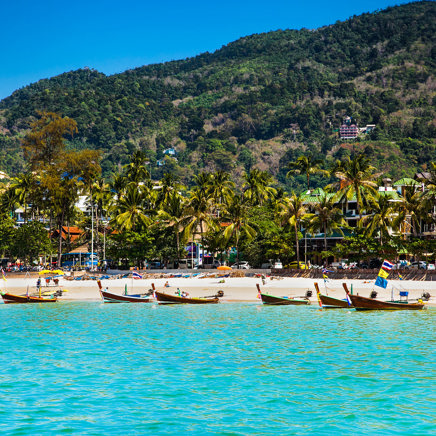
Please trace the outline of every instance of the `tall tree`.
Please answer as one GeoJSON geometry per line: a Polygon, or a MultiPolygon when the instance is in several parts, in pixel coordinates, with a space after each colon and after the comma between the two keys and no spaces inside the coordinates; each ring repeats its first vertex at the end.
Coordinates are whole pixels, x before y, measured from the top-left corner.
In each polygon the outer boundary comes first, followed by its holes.
{"type": "Polygon", "coordinates": [[[187,223],[184,231],[186,235],[192,235],[193,241],[196,234],[200,233],[201,245],[204,246],[204,242],[203,239],[205,230],[205,226],[212,227],[214,223],[211,211],[213,204],[211,195],[209,193],[209,189],[200,185],[191,191],[186,212],[187,223]]]}
{"type": "Polygon", "coordinates": [[[54,213],[59,234],[58,255],[58,265],[61,266],[62,244],[62,228],[66,219],[72,215],[79,191],[79,180],[92,179],[99,171],[99,152],[90,150],[70,151],[66,149],[66,138],[77,132],[77,126],[75,121],[67,117],[62,118],[59,114],[48,112],[40,112],[40,119],[31,124],[31,129],[22,140],[24,154],[29,163],[31,170],[39,170],[39,187],[45,202],[49,202],[50,212],[54,213]]]}
{"type": "Polygon", "coordinates": [[[409,186],[403,191],[403,195],[400,202],[396,203],[395,208],[398,212],[398,213],[393,222],[393,226],[400,228],[401,232],[405,237],[408,233],[415,237],[420,236],[422,228],[422,221],[428,217],[428,211],[426,208],[427,204],[422,197],[422,192],[416,190],[414,186],[409,186]]]}
{"type": "Polygon", "coordinates": [[[310,176],[313,174],[321,174],[325,176],[329,175],[329,171],[319,168],[323,161],[319,159],[314,159],[312,155],[302,156],[298,157],[296,161],[293,161],[288,164],[289,170],[286,176],[288,178],[294,174],[305,174],[307,179],[307,189],[310,190],[310,176]]]}
{"type": "Polygon", "coordinates": [[[234,182],[230,178],[230,173],[220,170],[219,170],[212,174],[212,178],[210,186],[210,192],[213,198],[215,204],[218,210],[217,209],[218,216],[220,207],[226,203],[235,195],[233,190],[235,186],[234,182]]]}
{"type": "Polygon", "coordinates": [[[265,171],[261,171],[257,169],[254,169],[249,172],[243,175],[245,181],[243,185],[243,198],[249,201],[253,206],[261,205],[270,198],[277,192],[273,187],[269,186],[272,182],[272,176],[265,171]]]}
{"type": "Polygon", "coordinates": [[[142,225],[146,226],[151,224],[151,219],[148,215],[144,203],[144,198],[138,190],[134,186],[130,186],[125,195],[117,200],[114,205],[115,214],[114,221],[115,226],[122,231],[125,230],[129,231],[132,230],[137,230],[138,226],[142,225]]]}
{"type": "Polygon", "coordinates": [[[140,150],[136,150],[133,154],[130,163],[126,164],[124,167],[125,172],[128,183],[132,183],[136,186],[139,186],[140,183],[147,179],[150,179],[150,174],[146,167],[148,163],[147,158],[144,152],[140,150]]]}
{"type": "Polygon", "coordinates": [[[285,197],[278,205],[278,217],[282,224],[283,225],[289,224],[292,227],[295,233],[295,239],[296,251],[298,266],[300,266],[299,236],[301,225],[301,221],[307,216],[308,212],[303,197],[299,196],[293,192],[290,197],[285,197]]]}
{"type": "Polygon", "coordinates": [[[348,157],[342,161],[338,161],[333,171],[334,175],[339,179],[339,182],[329,185],[338,190],[335,200],[344,201],[346,202],[352,200],[355,196],[357,203],[357,209],[360,219],[362,218],[362,210],[367,193],[371,193],[375,195],[377,186],[374,180],[377,176],[374,172],[375,168],[369,163],[369,159],[362,154],[359,154],[352,158],[348,157]]]}
{"type": "Polygon", "coordinates": [[[390,238],[391,231],[396,229],[397,226],[395,222],[395,207],[389,196],[377,193],[374,197],[370,196],[370,202],[369,215],[362,217],[362,224],[366,226],[365,235],[370,236],[376,235],[379,236],[381,247],[385,243],[383,242],[390,238]]]}
{"type": "Polygon", "coordinates": [[[12,180],[11,187],[15,189],[15,192],[20,203],[24,208],[24,222],[26,223],[28,218],[27,215],[27,209],[29,204],[29,200],[32,195],[35,191],[36,186],[36,180],[35,176],[32,172],[28,172],[22,174],[12,180]]]}
{"type": "Polygon", "coordinates": [[[30,164],[32,170],[40,168],[48,168],[52,165],[58,164],[63,158],[66,146],[65,140],[66,135],[71,137],[78,131],[77,124],[74,120],[52,112],[37,112],[41,117],[30,125],[31,129],[25,136],[22,141],[22,145],[25,158],[30,164]]]}
{"type": "Polygon", "coordinates": [[[179,263],[181,250],[180,243],[180,239],[187,220],[186,211],[186,200],[176,191],[171,191],[166,197],[165,201],[161,204],[161,208],[158,213],[158,218],[164,221],[167,227],[173,230],[176,240],[176,249],[177,263],[179,263]]]}
{"type": "Polygon", "coordinates": [[[256,230],[253,226],[250,220],[248,203],[238,196],[234,196],[227,206],[222,219],[230,224],[224,229],[224,237],[227,242],[232,242],[236,249],[236,261],[239,262],[239,250],[241,237],[243,237],[249,242],[256,236],[256,230]]]}
{"type": "Polygon", "coordinates": [[[342,227],[345,227],[346,225],[341,209],[337,207],[332,194],[322,193],[316,202],[311,204],[314,214],[309,217],[308,226],[313,230],[321,232],[324,234],[324,250],[327,251],[327,236],[332,234],[335,230],[343,235],[342,227]]]}

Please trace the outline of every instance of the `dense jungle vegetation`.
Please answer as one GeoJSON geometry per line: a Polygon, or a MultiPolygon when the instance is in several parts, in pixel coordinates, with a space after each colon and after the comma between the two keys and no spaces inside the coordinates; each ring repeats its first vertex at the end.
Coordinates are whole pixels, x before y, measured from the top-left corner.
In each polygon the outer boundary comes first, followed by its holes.
{"type": "MultiPolygon", "coordinates": [[[[199,172],[227,171],[240,187],[243,173],[255,168],[270,173],[278,185],[288,190],[305,188],[305,175],[286,178],[290,163],[306,153],[331,163],[360,151],[385,175],[397,179],[427,168],[428,163],[436,160],[435,62],[436,3],[424,0],[354,17],[348,20],[314,30],[281,30],[244,37],[212,53],[204,53],[189,59],[145,66],[109,76],[90,68],[65,73],[20,89],[0,102],[0,169],[14,176],[25,169],[20,142],[39,111],[55,112],[74,119],[79,132],[69,138],[68,147],[72,150],[94,149],[101,152],[103,175],[112,176],[129,162],[134,151],[145,152],[153,178],[158,179],[169,172],[188,185],[199,172]],[[360,126],[375,124],[376,130],[352,142],[339,140],[338,129],[347,115],[360,126]],[[175,158],[164,153],[170,148],[176,150],[175,158]]],[[[319,175],[312,178],[313,187],[326,184],[319,175]]]]}

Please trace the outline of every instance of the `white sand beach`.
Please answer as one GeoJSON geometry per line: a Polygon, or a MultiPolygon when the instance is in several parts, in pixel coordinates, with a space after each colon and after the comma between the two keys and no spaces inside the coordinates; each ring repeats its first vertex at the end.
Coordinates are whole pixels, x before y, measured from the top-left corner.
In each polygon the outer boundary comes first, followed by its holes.
{"type": "MultiPolygon", "coordinates": [[[[263,292],[278,296],[305,296],[307,289],[312,291],[311,303],[317,304],[314,282],[318,282],[321,292],[325,294],[325,285],[323,279],[267,277],[264,286],[260,277],[190,277],[166,277],[160,273],[151,277],[140,279],[123,278],[117,279],[105,279],[101,281],[103,288],[107,287],[110,292],[122,294],[126,289],[129,294],[143,293],[151,289],[153,282],[157,290],[173,294],[178,288],[189,293],[191,297],[210,296],[221,290],[225,292],[221,302],[259,302],[256,285],[259,284],[263,292]],[[167,281],[170,287],[164,286],[167,281]]],[[[409,290],[409,299],[415,299],[420,298],[423,292],[429,292],[431,296],[428,306],[436,306],[436,282],[430,281],[390,280],[387,290],[374,286],[374,280],[346,280],[349,290],[352,287],[354,293],[367,297],[375,289],[378,293],[378,299],[387,300],[391,298],[392,288],[396,299],[400,290],[409,290]]],[[[98,301],[100,297],[96,280],[68,280],[62,277],[59,282],[59,288],[67,291],[58,299],[62,301],[98,301]]],[[[25,294],[28,288],[31,294],[36,292],[36,276],[29,278],[16,278],[9,276],[6,281],[0,280],[0,291],[18,294],[25,294]]],[[[338,298],[344,298],[344,291],[342,285],[343,280],[329,280],[326,284],[328,295],[338,298]]],[[[42,285],[42,290],[46,291],[53,288],[42,285]]]]}

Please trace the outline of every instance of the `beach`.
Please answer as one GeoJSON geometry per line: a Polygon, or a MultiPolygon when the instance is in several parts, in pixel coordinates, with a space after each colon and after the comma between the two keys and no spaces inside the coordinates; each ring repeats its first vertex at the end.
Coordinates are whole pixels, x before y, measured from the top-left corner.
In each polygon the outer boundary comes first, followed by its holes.
{"type": "MultiPolygon", "coordinates": [[[[103,288],[107,287],[110,292],[122,294],[127,290],[127,294],[135,294],[146,293],[154,285],[156,289],[162,292],[173,294],[179,289],[188,293],[192,297],[212,296],[222,289],[224,296],[220,299],[222,303],[241,302],[259,302],[257,288],[258,284],[263,292],[277,296],[305,296],[307,291],[313,291],[310,300],[312,304],[318,304],[314,284],[318,283],[322,293],[333,297],[343,299],[345,295],[342,284],[345,280],[335,280],[329,279],[325,284],[323,279],[281,277],[277,276],[267,276],[263,285],[261,277],[252,276],[238,277],[227,277],[216,275],[187,275],[190,277],[173,277],[169,274],[145,274],[143,279],[122,278],[102,279],[101,283],[103,288]]],[[[388,300],[393,296],[397,299],[400,290],[409,291],[409,300],[419,299],[424,291],[432,294],[427,306],[436,306],[436,281],[390,280],[386,289],[374,286],[374,280],[346,280],[347,286],[356,294],[367,297],[374,290],[378,292],[377,299],[388,300]]],[[[58,300],[63,301],[98,301],[100,297],[97,280],[93,279],[71,280],[60,277],[58,289],[66,290],[58,300]]],[[[30,294],[36,294],[36,286],[37,276],[27,277],[14,277],[10,274],[6,281],[1,280],[0,291],[18,294],[25,294],[28,288],[30,294]]],[[[56,287],[46,286],[43,279],[42,292],[48,291],[56,287]]]]}

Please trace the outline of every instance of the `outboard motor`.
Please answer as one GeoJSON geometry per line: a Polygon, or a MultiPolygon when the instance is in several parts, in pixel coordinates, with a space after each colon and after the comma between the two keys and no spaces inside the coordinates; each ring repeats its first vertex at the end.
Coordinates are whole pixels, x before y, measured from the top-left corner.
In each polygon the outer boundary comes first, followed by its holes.
{"type": "Polygon", "coordinates": [[[313,293],[312,295],[312,290],[307,290],[305,296],[307,298],[308,298],[312,297],[313,293]]]}
{"type": "Polygon", "coordinates": [[[376,298],[378,294],[377,291],[372,291],[370,295],[370,298],[374,299],[376,298]]]}
{"type": "Polygon", "coordinates": [[[216,297],[217,297],[219,298],[224,296],[224,292],[223,290],[219,290],[218,292],[217,290],[216,297]]]}

